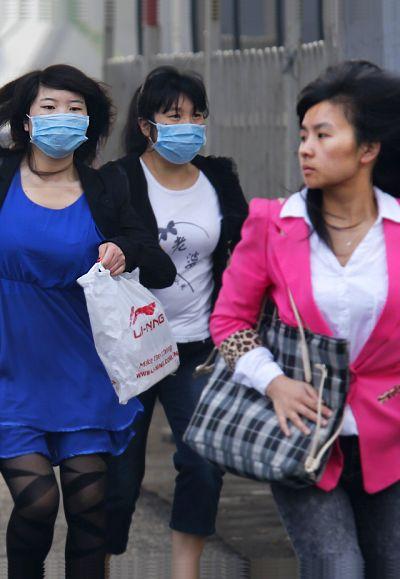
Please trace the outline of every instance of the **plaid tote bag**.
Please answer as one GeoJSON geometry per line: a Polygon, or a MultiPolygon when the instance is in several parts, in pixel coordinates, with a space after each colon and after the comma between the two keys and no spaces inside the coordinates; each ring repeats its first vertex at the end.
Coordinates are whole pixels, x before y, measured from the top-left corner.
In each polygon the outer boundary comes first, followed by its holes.
{"type": "Polygon", "coordinates": [[[311,434],[306,436],[292,425],[292,437],[286,437],[280,428],[271,400],[257,391],[232,380],[232,373],[226,366],[222,358],[218,355],[212,375],[203,392],[184,436],[184,441],[203,457],[234,474],[262,481],[279,482],[295,487],[303,487],[314,483],[319,480],[328,461],[331,448],[341,429],[347,391],[349,386],[348,347],[346,340],[315,334],[303,328],[297,310],[294,309],[299,328],[286,325],[278,319],[263,320],[259,326],[259,333],[263,342],[269,349],[287,377],[310,382],[317,391],[319,408],[317,424],[301,417],[311,430],[311,434]],[[321,408],[323,402],[333,411],[326,427],[321,425],[321,408]]]}

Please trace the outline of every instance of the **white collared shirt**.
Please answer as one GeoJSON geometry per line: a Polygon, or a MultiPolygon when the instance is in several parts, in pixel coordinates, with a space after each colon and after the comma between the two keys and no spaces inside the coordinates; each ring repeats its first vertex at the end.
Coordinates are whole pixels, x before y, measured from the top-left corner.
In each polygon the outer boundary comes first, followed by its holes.
{"type": "MultiPolygon", "coordinates": [[[[370,336],[376,324],[386,302],[388,287],[388,278],[386,256],[386,249],[382,219],[388,219],[400,223],[400,207],[395,198],[375,187],[378,212],[377,220],[356,248],[345,266],[341,265],[329,247],[314,232],[310,237],[311,280],[314,299],[321,313],[335,337],[346,339],[349,343],[351,363],[355,360],[370,336]]],[[[272,354],[267,348],[259,347],[243,355],[237,362],[234,375],[236,380],[263,393],[274,378],[283,373],[280,367],[273,360],[272,354]]],[[[305,189],[290,197],[283,206],[280,214],[280,218],[291,217],[303,218],[311,228],[305,202],[306,194],[305,189]]],[[[351,409],[347,405],[342,435],[358,434],[357,426],[351,409]]]]}

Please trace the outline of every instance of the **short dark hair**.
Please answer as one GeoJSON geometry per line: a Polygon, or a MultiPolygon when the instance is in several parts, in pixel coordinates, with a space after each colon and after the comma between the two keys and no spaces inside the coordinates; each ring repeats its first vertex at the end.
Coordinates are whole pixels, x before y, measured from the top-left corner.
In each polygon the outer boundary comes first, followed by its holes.
{"type": "Polygon", "coordinates": [[[40,86],[61,90],[67,90],[79,94],[84,98],[90,120],[87,132],[88,140],[75,151],[75,158],[85,162],[89,163],[95,158],[97,149],[100,143],[108,137],[113,114],[113,107],[105,85],[89,77],[73,66],[62,64],[56,64],[43,69],[29,72],[0,88],[0,127],[9,123],[14,150],[28,152],[30,148],[30,136],[24,129],[24,122],[32,104],[37,96],[40,86]]]}
{"type": "MultiPolygon", "coordinates": [[[[381,147],[377,160],[373,168],[372,177],[373,184],[395,197],[400,197],[400,76],[387,72],[371,62],[363,60],[349,60],[328,68],[325,72],[301,91],[297,103],[297,113],[300,126],[307,111],[318,103],[325,101],[341,104],[348,120],[353,126],[357,143],[380,143],[381,147]]],[[[329,236],[321,214],[322,192],[318,190],[309,190],[307,194],[307,209],[314,229],[322,239],[329,244],[329,236]]]]}
{"type": "Polygon", "coordinates": [[[124,148],[127,153],[136,153],[140,155],[147,149],[147,140],[141,130],[138,122],[141,118],[154,121],[154,115],[158,112],[166,112],[178,106],[179,97],[184,94],[193,104],[195,111],[201,113],[207,118],[209,112],[206,91],[202,77],[197,73],[190,71],[182,72],[172,66],[162,66],[154,69],[148,74],[144,81],[136,90],[130,103],[127,121],[123,133],[124,148]]]}

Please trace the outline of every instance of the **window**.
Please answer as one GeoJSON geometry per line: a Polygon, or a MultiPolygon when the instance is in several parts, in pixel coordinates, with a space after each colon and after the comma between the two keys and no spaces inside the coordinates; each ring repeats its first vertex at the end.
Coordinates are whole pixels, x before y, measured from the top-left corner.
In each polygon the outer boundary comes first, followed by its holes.
{"type": "Polygon", "coordinates": [[[221,48],[226,49],[261,48],[278,44],[278,34],[277,17],[279,12],[276,0],[221,0],[221,48]]]}
{"type": "Polygon", "coordinates": [[[323,8],[322,4],[323,0],[302,0],[302,15],[301,38],[303,43],[311,42],[323,39],[323,8]]]}

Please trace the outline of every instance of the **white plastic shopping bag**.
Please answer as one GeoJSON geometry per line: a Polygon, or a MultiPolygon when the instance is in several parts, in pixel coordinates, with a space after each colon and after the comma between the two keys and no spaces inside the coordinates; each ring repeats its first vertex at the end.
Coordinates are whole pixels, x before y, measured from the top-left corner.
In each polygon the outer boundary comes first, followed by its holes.
{"type": "Polygon", "coordinates": [[[175,371],[179,365],[179,357],[176,343],[172,336],[164,311],[160,303],[151,292],[139,283],[137,272],[127,273],[114,277],[100,263],[96,263],[88,272],[77,280],[84,290],[95,346],[111,380],[121,404],[125,404],[131,398],[143,392],[169,374],[175,371]]]}

